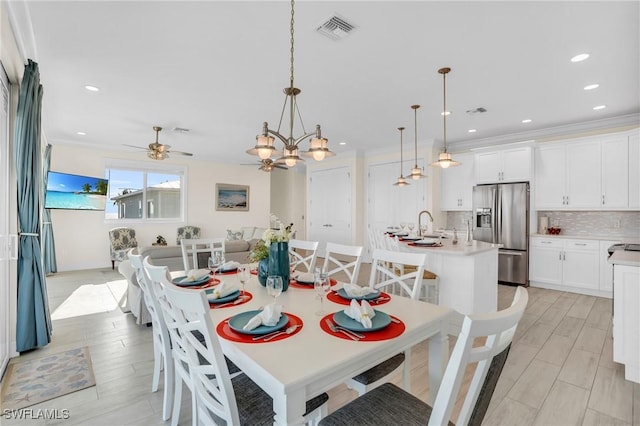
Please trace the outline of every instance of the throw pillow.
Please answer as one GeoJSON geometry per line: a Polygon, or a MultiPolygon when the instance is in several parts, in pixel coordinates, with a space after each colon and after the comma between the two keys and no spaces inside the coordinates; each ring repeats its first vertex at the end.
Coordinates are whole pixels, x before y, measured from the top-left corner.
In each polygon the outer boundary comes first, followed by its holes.
{"type": "Polygon", "coordinates": [[[252,227],[241,227],[242,237],[243,240],[250,240],[253,236],[255,227],[251,226],[252,227]]]}
{"type": "Polygon", "coordinates": [[[229,241],[242,240],[242,231],[237,231],[227,229],[227,238],[225,238],[229,241]]]}

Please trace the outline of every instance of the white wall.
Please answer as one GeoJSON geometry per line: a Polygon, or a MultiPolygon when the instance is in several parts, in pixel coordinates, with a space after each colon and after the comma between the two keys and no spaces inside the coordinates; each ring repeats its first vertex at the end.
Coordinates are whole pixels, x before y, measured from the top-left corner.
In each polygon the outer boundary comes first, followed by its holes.
{"type": "Polygon", "coordinates": [[[306,221],[306,174],[294,169],[284,170],[275,169],[270,173],[271,185],[271,213],[275,214],[284,224],[293,223],[297,239],[306,239],[305,227],[306,221]]]}
{"type": "MultiPolygon", "coordinates": [[[[256,226],[265,227],[269,226],[270,200],[270,180],[265,173],[253,168],[188,159],[169,159],[153,165],[164,164],[183,164],[187,166],[187,198],[186,217],[184,222],[150,223],[132,222],[125,225],[136,229],[136,237],[140,246],[150,246],[159,234],[164,236],[170,244],[174,244],[178,227],[187,224],[201,227],[201,236],[206,237],[226,237],[226,229],[238,229],[243,226],[256,226]],[[224,212],[215,210],[215,183],[250,185],[249,212],[224,212]]],[[[55,242],[58,271],[86,269],[110,267],[108,230],[125,224],[105,220],[103,211],[52,210],[52,219],[55,242]]],[[[145,153],[126,153],[111,151],[99,151],[76,145],[57,144],[53,146],[51,170],[68,173],[100,177],[104,176],[105,159],[138,160],[142,162],[154,161],[145,157],[145,153]]]]}

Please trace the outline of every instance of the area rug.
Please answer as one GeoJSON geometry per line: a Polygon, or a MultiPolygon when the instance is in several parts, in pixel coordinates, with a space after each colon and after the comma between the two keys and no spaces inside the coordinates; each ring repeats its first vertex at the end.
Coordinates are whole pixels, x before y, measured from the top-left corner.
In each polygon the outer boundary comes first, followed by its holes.
{"type": "Polygon", "coordinates": [[[35,359],[10,364],[7,370],[2,391],[2,409],[18,409],[26,407],[96,385],[91,362],[89,347],[81,347],[75,349],[48,355],[35,359]]]}

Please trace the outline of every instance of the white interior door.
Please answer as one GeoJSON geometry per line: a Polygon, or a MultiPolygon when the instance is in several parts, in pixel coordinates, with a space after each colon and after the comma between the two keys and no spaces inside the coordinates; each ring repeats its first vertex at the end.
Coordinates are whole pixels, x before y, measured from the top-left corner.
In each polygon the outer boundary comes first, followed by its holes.
{"type": "Polygon", "coordinates": [[[349,166],[340,168],[314,171],[310,173],[308,194],[309,204],[308,208],[309,228],[308,240],[321,242],[319,255],[323,254],[325,243],[330,242],[352,245],[352,191],[351,170],[349,166]]]}
{"type": "Polygon", "coordinates": [[[9,114],[8,110],[9,104],[9,87],[8,80],[0,63],[0,181],[0,284],[0,326],[0,378],[3,374],[9,360],[10,346],[9,313],[10,309],[9,298],[9,264],[11,257],[9,230],[9,197],[9,114]]]}

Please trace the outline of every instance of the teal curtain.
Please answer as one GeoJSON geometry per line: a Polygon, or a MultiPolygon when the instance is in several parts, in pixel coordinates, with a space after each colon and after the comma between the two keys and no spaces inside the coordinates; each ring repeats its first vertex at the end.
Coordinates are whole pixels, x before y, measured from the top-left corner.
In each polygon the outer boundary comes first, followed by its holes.
{"type": "MultiPolygon", "coordinates": [[[[42,212],[43,218],[42,238],[43,252],[43,259],[45,274],[57,273],[57,265],[55,253],[55,243],[51,218],[51,214],[50,209],[43,208],[42,212]]],[[[48,181],[48,172],[50,168],[52,149],[52,145],[46,145],[43,164],[43,194],[46,190],[48,181]]]]}
{"type": "Polygon", "coordinates": [[[42,91],[37,63],[30,60],[26,66],[20,90],[15,124],[14,145],[17,186],[19,237],[17,272],[18,283],[17,296],[16,341],[17,351],[21,352],[47,345],[51,340],[52,329],[46,287],[42,265],[40,238],[40,204],[42,187],[41,146],[41,111],[42,91]]]}

